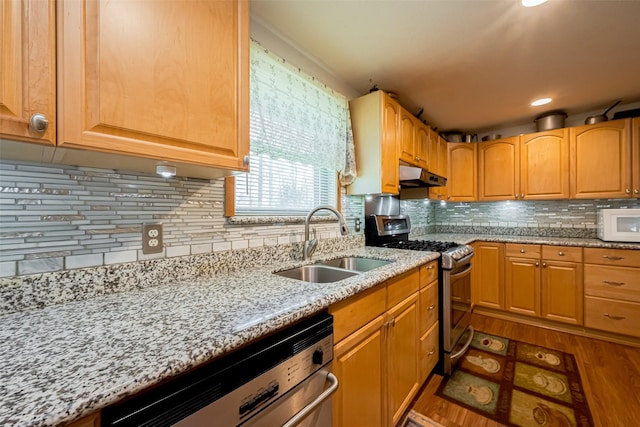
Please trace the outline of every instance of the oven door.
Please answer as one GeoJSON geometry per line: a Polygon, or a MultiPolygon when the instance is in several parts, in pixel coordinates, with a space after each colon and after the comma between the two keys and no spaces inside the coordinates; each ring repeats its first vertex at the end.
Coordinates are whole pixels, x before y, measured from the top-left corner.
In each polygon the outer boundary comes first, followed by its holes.
{"type": "Polygon", "coordinates": [[[444,288],[443,297],[443,313],[444,317],[443,334],[444,334],[443,341],[444,351],[448,352],[452,352],[457,343],[469,325],[471,314],[473,307],[471,299],[471,277],[472,265],[470,261],[456,267],[452,270],[443,272],[443,284],[444,288]]]}

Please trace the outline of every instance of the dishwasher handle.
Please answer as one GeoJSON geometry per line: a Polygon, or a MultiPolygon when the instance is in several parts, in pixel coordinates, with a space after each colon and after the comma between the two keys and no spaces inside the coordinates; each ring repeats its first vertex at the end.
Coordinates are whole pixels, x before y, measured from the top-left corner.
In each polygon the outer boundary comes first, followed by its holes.
{"type": "Polygon", "coordinates": [[[285,423],[282,427],[293,427],[300,423],[306,416],[314,410],[332,395],[337,389],[339,385],[339,382],[336,376],[329,372],[321,371],[322,372],[326,372],[327,376],[327,381],[329,382],[330,386],[319,395],[311,402],[301,410],[285,423]]]}

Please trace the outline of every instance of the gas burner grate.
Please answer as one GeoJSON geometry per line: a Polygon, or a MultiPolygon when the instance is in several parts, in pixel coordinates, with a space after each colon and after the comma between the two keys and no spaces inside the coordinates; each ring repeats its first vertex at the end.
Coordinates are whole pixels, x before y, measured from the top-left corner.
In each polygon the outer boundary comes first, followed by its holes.
{"type": "Polygon", "coordinates": [[[407,241],[402,241],[388,242],[382,245],[385,247],[396,249],[403,249],[424,251],[441,252],[445,252],[450,249],[455,248],[460,246],[460,244],[452,242],[445,242],[424,240],[409,240],[407,241]]]}

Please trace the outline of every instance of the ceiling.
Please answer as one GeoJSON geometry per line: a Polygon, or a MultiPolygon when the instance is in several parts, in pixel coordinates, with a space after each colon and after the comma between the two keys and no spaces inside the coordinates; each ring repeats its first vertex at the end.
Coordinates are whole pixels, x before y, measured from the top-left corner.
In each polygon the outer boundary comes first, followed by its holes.
{"type": "Polygon", "coordinates": [[[530,123],[539,115],[552,110],[562,110],[571,115],[594,111],[603,112],[617,100],[622,99],[622,105],[640,101],[640,0],[553,0],[534,8],[525,8],[516,0],[251,0],[252,19],[273,30],[360,94],[366,94],[372,86],[396,93],[405,108],[415,114],[424,109],[421,119],[440,130],[483,131],[530,123]],[[543,107],[530,107],[530,101],[541,97],[551,97],[555,101],[543,107]]]}

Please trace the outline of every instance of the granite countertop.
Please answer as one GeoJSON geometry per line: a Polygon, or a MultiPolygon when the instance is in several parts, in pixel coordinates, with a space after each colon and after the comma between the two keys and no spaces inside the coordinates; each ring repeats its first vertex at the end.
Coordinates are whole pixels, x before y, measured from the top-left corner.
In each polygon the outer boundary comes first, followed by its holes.
{"type": "Polygon", "coordinates": [[[394,260],[392,264],[334,283],[316,284],[288,279],[270,274],[274,271],[303,264],[299,262],[222,274],[206,279],[175,283],[16,313],[2,316],[0,327],[0,425],[41,426],[65,423],[95,411],[171,376],[176,375],[302,318],[324,309],[328,306],[438,257],[437,253],[362,247],[322,257],[326,259],[352,255],[394,260]]]}
{"type": "Polygon", "coordinates": [[[537,236],[515,235],[470,234],[438,233],[415,236],[410,239],[419,240],[451,241],[462,244],[470,244],[477,241],[510,243],[531,244],[538,244],[564,246],[575,246],[595,248],[606,248],[625,249],[640,250],[640,243],[606,242],[599,239],[537,236]]]}

